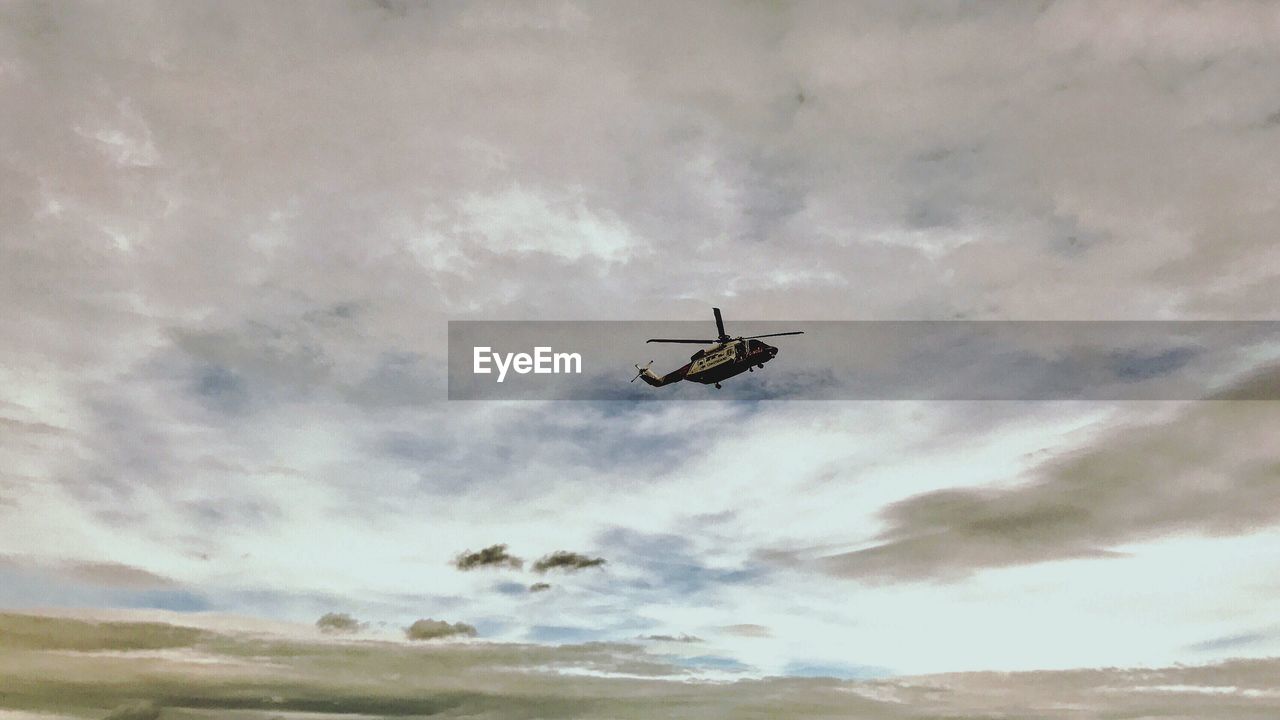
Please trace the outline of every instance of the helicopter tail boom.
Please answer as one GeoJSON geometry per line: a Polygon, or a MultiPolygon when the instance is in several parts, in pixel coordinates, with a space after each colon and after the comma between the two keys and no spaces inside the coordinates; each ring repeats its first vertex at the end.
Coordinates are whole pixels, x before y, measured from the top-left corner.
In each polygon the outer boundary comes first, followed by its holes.
{"type": "Polygon", "coordinates": [[[636,365],[638,372],[636,376],[633,380],[637,378],[654,387],[659,387],[678,382],[684,379],[689,369],[689,365],[686,365],[672,372],[662,376],[657,375],[651,371],[649,366],[653,363],[651,360],[649,364],[644,366],[636,365]]]}

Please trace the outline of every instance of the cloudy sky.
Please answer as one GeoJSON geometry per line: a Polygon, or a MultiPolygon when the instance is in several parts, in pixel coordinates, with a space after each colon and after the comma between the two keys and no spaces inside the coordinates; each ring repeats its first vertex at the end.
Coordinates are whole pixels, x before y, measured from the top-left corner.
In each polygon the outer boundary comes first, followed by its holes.
{"type": "MultiPolygon", "coordinates": [[[[0,11],[0,478],[0,607],[199,611],[309,624],[325,612],[349,612],[379,633],[428,617],[474,625],[481,640],[541,643],[637,641],[708,674],[853,676],[1203,663],[1280,654],[1280,407],[1268,402],[972,402],[462,403],[445,401],[447,320],[705,320],[712,304],[743,320],[1267,320],[1280,308],[1280,6],[1267,3],[438,3],[362,3],[6,3],[0,11]]],[[[1262,356],[1239,365],[1240,395],[1279,381],[1262,356]]]]}

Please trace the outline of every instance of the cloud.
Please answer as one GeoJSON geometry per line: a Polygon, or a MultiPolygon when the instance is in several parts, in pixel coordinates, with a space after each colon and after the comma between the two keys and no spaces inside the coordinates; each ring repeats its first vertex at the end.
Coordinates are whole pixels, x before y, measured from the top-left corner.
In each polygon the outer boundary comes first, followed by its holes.
{"type": "MultiPolygon", "coordinates": [[[[363,642],[276,634],[214,633],[198,649],[200,662],[168,662],[165,673],[137,672],[141,656],[126,652],[83,654],[52,652],[32,656],[33,647],[57,647],[48,641],[28,648],[6,645],[10,625],[0,632],[0,660],[6,661],[13,690],[0,697],[0,712],[63,713],[74,707],[77,715],[105,717],[112,712],[138,712],[128,718],[152,717],[149,703],[139,698],[162,698],[169,708],[199,708],[212,713],[327,713],[336,716],[480,716],[501,720],[527,717],[532,705],[543,718],[607,717],[640,718],[659,714],[709,720],[728,716],[749,706],[769,717],[820,718],[853,715],[871,720],[901,720],[924,717],[1211,717],[1229,720],[1275,716],[1280,710],[1279,661],[1271,659],[1193,666],[1091,669],[1011,673],[979,673],[866,679],[875,670],[851,665],[797,664],[798,677],[754,677],[748,664],[724,654],[654,659],[635,646],[599,643],[546,646],[495,643],[426,646],[416,643],[363,642]],[[691,678],[735,679],[735,683],[689,682],[691,678]],[[404,671],[427,663],[430,673],[404,671]]],[[[45,617],[36,633],[53,637],[76,635],[83,622],[45,617]]],[[[169,627],[172,632],[193,632],[194,628],[169,627]]],[[[190,649],[184,654],[159,656],[191,659],[190,649]]],[[[107,623],[125,629],[137,624],[107,623]]]]}
{"type": "MultiPolygon", "coordinates": [[[[710,562],[707,551],[699,547],[696,533],[647,533],[623,527],[612,527],[597,535],[597,543],[613,557],[619,567],[631,567],[640,571],[639,575],[621,579],[614,591],[627,593],[636,600],[647,598],[668,603],[673,595],[683,597],[718,593],[725,588],[748,586],[759,583],[771,569],[762,563],[752,563],[745,565],[725,565],[710,562]]],[[[703,519],[690,523],[690,527],[706,527],[703,519]]]]}
{"type": "Polygon", "coordinates": [[[607,561],[601,557],[593,558],[579,553],[561,550],[553,552],[538,559],[532,567],[534,572],[543,573],[554,570],[562,570],[566,572],[573,572],[594,567],[603,567],[607,561]]]}
{"type": "Polygon", "coordinates": [[[674,662],[682,666],[699,670],[708,671],[706,670],[733,674],[746,673],[755,669],[741,661],[731,657],[714,655],[699,655],[679,658],[674,662]]]}
{"type": "Polygon", "coordinates": [[[508,581],[496,583],[492,589],[497,593],[508,596],[522,596],[528,593],[529,589],[526,585],[520,582],[508,581]]]}
{"type": "Polygon", "coordinates": [[[1275,443],[1274,428],[1280,425],[1280,407],[1266,402],[1211,401],[1191,404],[1168,422],[1113,428],[1092,446],[1061,455],[1034,468],[1025,482],[1014,486],[945,489],[914,496],[890,505],[881,515],[888,526],[870,547],[822,557],[818,565],[836,576],[874,580],[955,579],[983,569],[1079,558],[1119,557],[1121,545],[1175,535],[1226,536],[1249,534],[1280,523],[1280,447],[1275,443]]]}
{"type": "Polygon", "coordinates": [[[703,642],[702,638],[687,634],[682,633],[678,635],[655,634],[638,636],[637,640],[656,642],[691,643],[699,643],[703,642]]]}
{"type": "Polygon", "coordinates": [[[1234,401],[1274,401],[1280,387],[1280,366],[1270,366],[1257,369],[1250,373],[1244,378],[1232,384],[1212,397],[1213,400],[1234,401]]]}
{"type": "Polygon", "coordinates": [[[742,637],[765,638],[772,637],[773,633],[771,629],[765,626],[756,624],[736,624],[721,627],[720,630],[726,633],[742,637]]]}
{"type": "Polygon", "coordinates": [[[431,640],[452,637],[475,637],[478,633],[475,627],[466,623],[458,622],[451,624],[445,621],[430,619],[418,619],[404,631],[408,640],[431,640]]]}
{"type": "Polygon", "coordinates": [[[192,647],[213,637],[209,632],[194,628],[158,622],[102,622],[11,613],[0,613],[0,651],[25,650],[74,651],[82,652],[155,650],[192,647]]]}
{"type": "Polygon", "coordinates": [[[456,557],[453,564],[458,570],[467,571],[483,568],[500,567],[498,568],[523,569],[523,560],[508,553],[506,544],[496,544],[475,552],[468,550],[461,553],[456,557]]]}
{"type": "Polygon", "coordinates": [[[470,195],[461,201],[462,214],[465,219],[460,228],[463,232],[474,233],[487,248],[509,252],[542,252],[574,261],[593,256],[608,262],[625,262],[634,251],[636,242],[626,225],[612,213],[597,214],[586,205],[580,193],[575,197],[551,198],[514,186],[491,196],[470,195]]]}
{"type": "Polygon", "coordinates": [[[113,562],[95,562],[84,561],[67,563],[63,567],[63,572],[70,579],[100,586],[138,590],[169,589],[178,586],[174,581],[141,568],[113,562]]]}
{"type": "Polygon", "coordinates": [[[532,583],[528,588],[528,592],[533,593],[545,592],[551,589],[553,585],[543,582],[532,583]]]}
{"type": "Polygon", "coordinates": [[[342,634],[349,634],[361,631],[366,626],[349,614],[345,613],[330,612],[323,615],[315,623],[316,627],[325,633],[342,634]]]}
{"type": "Polygon", "coordinates": [[[528,639],[535,642],[560,645],[586,643],[598,640],[601,634],[599,630],[593,627],[548,625],[533,625],[527,634],[528,639]]]}
{"type": "Polygon", "coordinates": [[[106,716],[105,720],[157,720],[161,714],[161,708],[152,701],[138,701],[131,703],[127,703],[118,707],[106,716]]]}
{"type": "Polygon", "coordinates": [[[1265,630],[1217,637],[1189,645],[1186,650],[1195,653],[1216,653],[1238,651],[1261,645],[1275,639],[1278,633],[1269,628],[1265,630]]]}
{"type": "Polygon", "coordinates": [[[0,556],[0,604],[12,607],[74,607],[157,608],[192,611],[211,609],[211,603],[202,591],[135,566],[120,563],[93,561],[57,561],[25,556],[0,556]]]}

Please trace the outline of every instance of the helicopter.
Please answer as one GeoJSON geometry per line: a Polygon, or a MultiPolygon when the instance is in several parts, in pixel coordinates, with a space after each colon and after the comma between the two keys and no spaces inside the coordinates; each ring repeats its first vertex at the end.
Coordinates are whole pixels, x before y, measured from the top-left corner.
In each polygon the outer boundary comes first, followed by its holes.
{"type": "Polygon", "coordinates": [[[678,343],[711,345],[692,354],[688,364],[661,377],[651,371],[652,360],[644,366],[636,365],[637,374],[630,382],[640,379],[651,386],[659,387],[684,380],[705,384],[713,384],[716,389],[721,389],[721,381],[739,374],[760,369],[777,355],[778,349],[759,340],[761,338],[803,334],[803,331],[780,332],[753,336],[731,338],[725,331],[720,308],[713,308],[718,334],[717,339],[686,339],[652,338],[646,343],[678,343]]]}

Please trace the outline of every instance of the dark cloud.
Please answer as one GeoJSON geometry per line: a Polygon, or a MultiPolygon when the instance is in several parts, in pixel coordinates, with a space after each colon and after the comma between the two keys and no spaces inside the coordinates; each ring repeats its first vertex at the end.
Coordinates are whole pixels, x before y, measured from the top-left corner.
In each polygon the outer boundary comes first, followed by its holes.
{"type": "Polygon", "coordinates": [[[1116,351],[1111,353],[1109,370],[1120,380],[1129,382],[1165,376],[1182,368],[1198,354],[1197,349],[1188,347],[1177,347],[1154,352],[1132,350],[1116,351]]]}
{"type": "Polygon", "coordinates": [[[325,614],[318,619],[315,624],[321,632],[335,634],[350,634],[359,632],[366,626],[349,614],[343,613],[330,612],[325,614]]]}
{"type": "Polygon", "coordinates": [[[533,572],[544,573],[554,570],[562,570],[566,572],[576,572],[584,569],[605,566],[606,560],[601,557],[593,557],[574,552],[561,550],[550,553],[538,559],[532,566],[533,572]]]}
{"type": "Polygon", "coordinates": [[[544,592],[549,590],[553,587],[551,584],[543,582],[532,583],[528,588],[528,592],[533,593],[544,592]]]}
{"type": "Polygon", "coordinates": [[[1172,535],[1230,536],[1254,532],[1280,522],[1280,444],[1276,443],[1275,428],[1280,427],[1280,406],[1275,403],[1216,401],[1190,405],[1168,423],[1114,428],[1092,446],[1043,463],[1024,484],[1006,488],[964,488],[935,491],[897,502],[882,512],[888,527],[871,547],[825,557],[818,564],[834,575],[875,580],[954,579],[982,569],[1078,558],[1102,558],[1118,556],[1117,546],[1172,535]]]}
{"type": "Polygon", "coordinates": [[[0,613],[0,650],[64,650],[88,652],[99,651],[152,650],[191,647],[211,638],[212,634],[199,629],[156,622],[103,622],[7,613],[0,613]]]}
{"type": "Polygon", "coordinates": [[[192,384],[192,388],[208,406],[217,408],[226,413],[241,413],[248,409],[251,393],[246,383],[234,371],[220,366],[212,365],[203,367],[196,371],[192,384]]]}
{"type": "Polygon", "coordinates": [[[475,552],[468,550],[461,553],[454,559],[453,564],[458,570],[467,571],[483,568],[495,568],[522,569],[524,561],[508,553],[506,544],[496,544],[475,552]]]}
{"type": "Polygon", "coordinates": [[[445,621],[430,619],[418,619],[404,631],[408,640],[431,640],[452,637],[473,637],[477,635],[477,631],[474,626],[461,622],[449,623],[445,621]]]}

